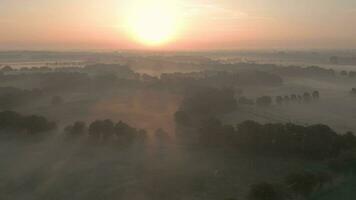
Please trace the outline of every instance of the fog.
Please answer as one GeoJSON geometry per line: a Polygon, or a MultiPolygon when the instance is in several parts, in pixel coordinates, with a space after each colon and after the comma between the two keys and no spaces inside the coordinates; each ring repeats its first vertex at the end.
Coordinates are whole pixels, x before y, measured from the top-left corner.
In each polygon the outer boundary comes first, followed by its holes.
{"type": "Polygon", "coordinates": [[[356,88],[355,51],[271,51],[199,52],[42,52],[0,52],[0,172],[0,199],[120,199],[141,200],[172,199],[183,200],[218,199],[259,200],[259,191],[266,192],[274,199],[326,199],[325,195],[338,196],[341,186],[347,188],[356,181],[353,177],[356,141],[355,133],[356,88]],[[307,178],[314,177],[311,184],[300,184],[294,177],[299,175],[307,178]]]}

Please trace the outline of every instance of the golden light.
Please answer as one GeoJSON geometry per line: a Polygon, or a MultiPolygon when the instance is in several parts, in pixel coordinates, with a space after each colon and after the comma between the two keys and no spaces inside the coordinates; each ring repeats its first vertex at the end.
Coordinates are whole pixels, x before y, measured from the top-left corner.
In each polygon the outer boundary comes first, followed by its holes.
{"type": "Polygon", "coordinates": [[[174,0],[135,0],[130,6],[128,10],[126,23],[130,36],[134,38],[137,41],[145,45],[154,46],[161,45],[166,43],[174,39],[179,31],[180,25],[179,12],[179,8],[174,0]]]}

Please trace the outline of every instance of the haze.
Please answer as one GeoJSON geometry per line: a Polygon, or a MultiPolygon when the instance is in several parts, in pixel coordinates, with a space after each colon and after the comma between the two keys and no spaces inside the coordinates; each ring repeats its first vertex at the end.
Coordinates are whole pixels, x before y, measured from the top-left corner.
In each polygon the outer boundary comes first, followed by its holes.
{"type": "Polygon", "coordinates": [[[0,0],[0,200],[313,200],[356,200],[356,195],[356,5],[356,0],[124,0],[0,0]]]}
{"type": "MultiPolygon", "coordinates": [[[[356,22],[356,2],[352,0],[316,0],[312,1],[304,0],[295,1],[291,0],[186,0],[177,1],[169,0],[163,2],[171,2],[178,14],[178,18],[181,24],[173,39],[153,48],[158,49],[223,49],[246,48],[353,48],[356,44],[356,27],[352,25],[356,22]]],[[[1,0],[0,5],[0,37],[1,49],[123,49],[152,48],[134,39],[128,31],[126,20],[131,1],[115,0],[66,0],[62,1],[40,0],[25,1],[19,0],[1,0]]],[[[136,8],[137,12],[143,8],[136,8]]]]}

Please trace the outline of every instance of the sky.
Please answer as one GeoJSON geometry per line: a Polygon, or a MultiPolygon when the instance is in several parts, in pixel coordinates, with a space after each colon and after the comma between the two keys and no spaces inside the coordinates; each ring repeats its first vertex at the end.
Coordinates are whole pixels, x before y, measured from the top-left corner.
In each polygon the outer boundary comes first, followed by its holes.
{"type": "Polygon", "coordinates": [[[4,50],[21,49],[151,49],[180,49],[184,50],[203,49],[245,49],[280,48],[356,48],[356,0],[351,0],[125,0],[63,0],[59,1],[51,0],[0,0],[0,49],[4,50]],[[163,6],[163,2],[169,2],[169,5],[160,7],[152,13],[147,14],[145,10],[151,1],[163,6]],[[141,16],[144,20],[138,20],[141,16]],[[157,35],[154,39],[152,35],[157,35]]]}

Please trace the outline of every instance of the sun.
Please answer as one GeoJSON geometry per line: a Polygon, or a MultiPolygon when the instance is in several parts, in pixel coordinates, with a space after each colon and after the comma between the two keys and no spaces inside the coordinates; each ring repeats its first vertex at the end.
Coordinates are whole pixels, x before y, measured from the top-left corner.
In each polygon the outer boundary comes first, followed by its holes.
{"type": "Polygon", "coordinates": [[[136,41],[148,46],[157,46],[162,45],[175,39],[180,27],[179,10],[177,5],[175,1],[171,0],[136,0],[130,5],[128,14],[127,15],[126,26],[128,29],[130,36],[136,41]]]}

